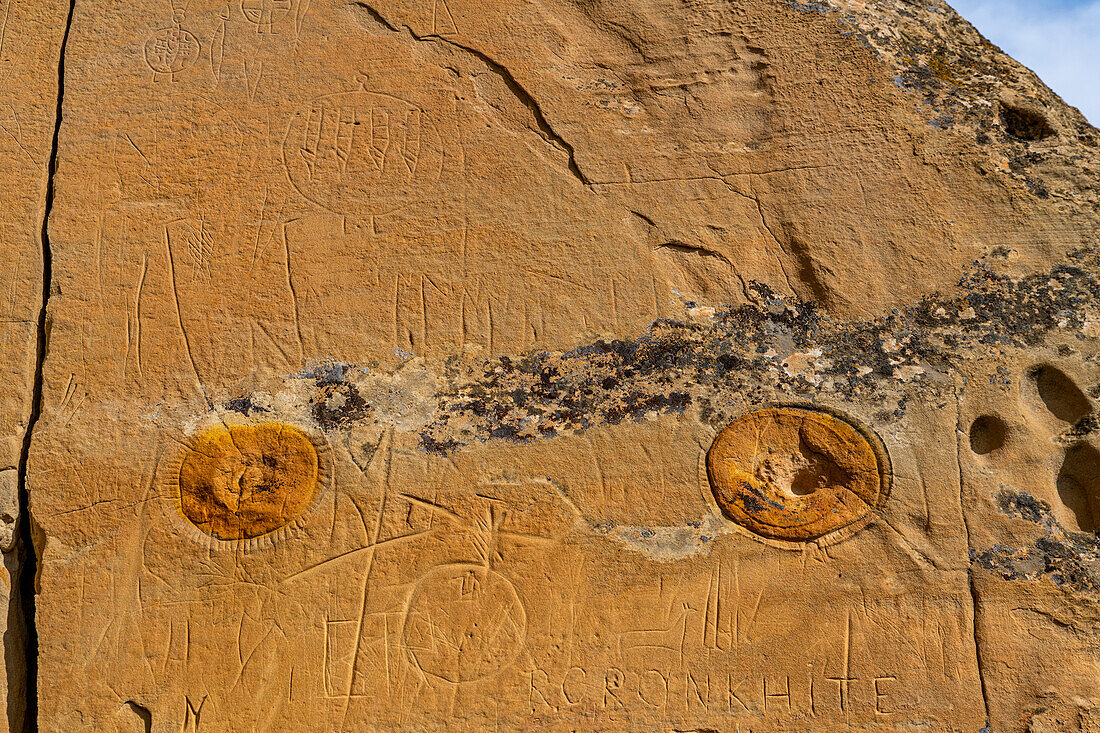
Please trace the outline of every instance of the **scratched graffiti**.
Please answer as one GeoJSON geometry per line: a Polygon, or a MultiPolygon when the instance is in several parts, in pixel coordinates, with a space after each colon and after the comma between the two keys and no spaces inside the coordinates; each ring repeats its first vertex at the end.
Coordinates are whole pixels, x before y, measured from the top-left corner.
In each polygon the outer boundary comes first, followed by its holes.
{"type": "Polygon", "coordinates": [[[296,113],[288,128],[283,146],[283,162],[291,184],[301,195],[325,209],[342,214],[384,214],[399,210],[419,200],[427,184],[438,179],[443,167],[445,144],[429,113],[421,107],[391,95],[366,91],[352,91],[319,97],[296,113]]]}
{"type": "Polygon", "coordinates": [[[500,574],[480,565],[457,564],[435,568],[421,581],[411,599],[404,627],[404,643],[414,664],[425,673],[450,682],[459,683],[485,678],[502,670],[516,657],[522,645],[525,633],[526,614],[512,584],[500,574]]]}

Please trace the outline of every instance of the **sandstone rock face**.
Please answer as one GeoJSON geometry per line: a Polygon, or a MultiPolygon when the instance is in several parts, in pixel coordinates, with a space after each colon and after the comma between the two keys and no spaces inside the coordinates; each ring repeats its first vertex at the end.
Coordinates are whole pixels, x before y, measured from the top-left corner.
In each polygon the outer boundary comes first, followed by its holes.
{"type": "Polygon", "coordinates": [[[0,721],[14,731],[24,730],[28,698],[34,698],[33,578],[36,567],[30,552],[31,522],[25,514],[25,494],[31,424],[38,421],[41,402],[41,364],[45,346],[44,297],[49,293],[49,249],[44,247],[44,221],[53,197],[51,180],[57,124],[58,62],[67,24],[68,3],[49,0],[38,2],[6,2],[0,5],[0,386],[0,549],[5,554],[0,576],[0,628],[4,639],[3,672],[0,676],[0,721]]]}
{"type": "Polygon", "coordinates": [[[0,75],[0,151],[8,206],[0,213],[3,365],[0,531],[15,597],[5,638],[9,728],[49,731],[792,731],[797,730],[1090,731],[1100,726],[1100,538],[1100,276],[1097,130],[941,2],[561,0],[187,0],[33,3],[0,2],[0,75]]]}

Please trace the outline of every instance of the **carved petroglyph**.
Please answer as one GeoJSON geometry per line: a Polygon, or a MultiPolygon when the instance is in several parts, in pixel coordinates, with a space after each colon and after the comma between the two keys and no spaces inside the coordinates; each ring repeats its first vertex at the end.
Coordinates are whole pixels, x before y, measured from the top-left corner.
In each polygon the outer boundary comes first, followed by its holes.
{"type": "Polygon", "coordinates": [[[294,188],[306,198],[336,214],[386,214],[400,209],[421,198],[423,185],[438,178],[442,171],[445,144],[427,112],[419,106],[388,94],[362,90],[321,96],[296,113],[289,126],[283,145],[283,160],[287,174],[294,188]]]}
{"type": "MultiPolygon", "coordinates": [[[[42,731],[593,731],[971,730],[985,726],[982,678],[1037,671],[1039,685],[991,688],[990,701],[1036,701],[1047,688],[1095,702],[1092,653],[1073,660],[1059,645],[1094,649],[1100,617],[1048,583],[1005,585],[1006,612],[989,612],[1001,579],[967,560],[967,550],[1044,529],[995,512],[967,472],[997,486],[1033,473],[1048,492],[1087,493],[1098,474],[1095,437],[1076,438],[1080,399],[1059,400],[1053,371],[1033,391],[1044,431],[1008,419],[1004,396],[1026,381],[1026,366],[1052,358],[1094,404],[1100,379],[1080,323],[1099,324],[1091,254],[1048,276],[1057,253],[1077,245],[1070,193],[1053,185],[1045,203],[988,164],[988,152],[1025,167],[1057,166],[929,126],[912,95],[834,13],[797,13],[804,2],[601,0],[157,0],[103,3],[51,1],[0,0],[0,151],[8,160],[0,246],[0,543],[31,559],[18,579],[14,554],[0,574],[6,658],[21,663],[19,617],[37,624],[38,726],[42,731]],[[720,429],[773,401],[842,406],[890,441],[894,486],[874,435],[825,411],[786,409],[759,431],[760,455],[706,465],[720,429]],[[1012,262],[991,254],[979,286],[956,267],[1002,245],[1020,250],[1012,262]],[[1044,655],[989,656],[1007,638],[1038,638],[1044,655]],[[877,490],[860,481],[860,458],[882,472],[877,490]],[[986,386],[984,368],[1011,366],[1009,382],[986,386]],[[991,420],[967,432],[980,414],[1006,418],[1004,446],[991,420]],[[1014,452],[1025,429],[1035,438],[1038,458],[1014,452]]],[[[1052,104],[1045,111],[1066,141],[1079,134],[1052,104]]]]}
{"type": "Polygon", "coordinates": [[[181,72],[193,65],[199,56],[200,49],[198,41],[192,33],[176,25],[160,29],[147,40],[144,47],[145,62],[155,74],[173,74],[181,72]]]}
{"type": "Polygon", "coordinates": [[[271,32],[275,25],[291,13],[293,5],[292,0],[241,0],[240,7],[245,18],[256,27],[258,33],[271,32]]]}
{"type": "Polygon", "coordinates": [[[153,72],[154,81],[158,74],[167,74],[174,81],[176,74],[190,68],[200,56],[200,44],[195,35],[182,27],[185,17],[186,3],[178,9],[174,1],[170,0],[173,20],[171,25],[157,30],[148,38],[144,45],[144,59],[146,64],[153,72]]]}
{"type": "Polygon", "coordinates": [[[272,532],[291,523],[311,507],[318,496],[324,471],[314,444],[304,432],[292,425],[277,423],[254,425],[217,425],[194,436],[187,447],[178,472],[178,493],[179,509],[188,520],[205,533],[222,540],[250,539],[272,532]]]}
{"type": "Polygon", "coordinates": [[[501,671],[513,661],[522,647],[526,630],[526,614],[513,585],[500,574],[484,566],[472,564],[456,564],[433,568],[418,585],[410,601],[403,632],[404,644],[413,663],[426,674],[454,683],[468,682],[488,677],[501,671]]]}
{"type": "Polygon", "coordinates": [[[736,420],[718,436],[708,454],[707,465],[711,486],[720,507],[733,521],[766,538],[799,541],[814,539],[864,520],[883,505],[889,493],[890,476],[884,449],[876,447],[869,436],[839,417],[822,412],[799,408],[773,408],[750,413],[736,420]]]}
{"type": "Polygon", "coordinates": [[[221,69],[225,54],[227,30],[227,25],[232,16],[232,7],[228,6],[218,14],[220,22],[211,39],[208,57],[210,70],[216,82],[221,80],[221,69]]]}
{"type": "Polygon", "coordinates": [[[447,0],[433,0],[433,17],[432,21],[433,33],[440,36],[458,33],[458,29],[453,15],[448,5],[447,0]]]}
{"type": "Polygon", "coordinates": [[[199,731],[202,713],[209,696],[203,696],[196,705],[189,696],[185,696],[184,700],[185,704],[184,721],[183,731],[199,731]]]}
{"type": "MultiPolygon", "coordinates": [[[[326,568],[340,567],[362,576],[361,602],[344,614],[325,618],[323,660],[325,697],[348,699],[372,698],[378,694],[376,679],[384,677],[395,695],[403,680],[414,679],[420,685],[456,687],[493,677],[515,667],[527,644],[528,610],[513,582],[516,557],[555,544],[553,538],[521,531],[524,523],[515,524],[501,500],[490,497],[494,484],[485,482],[469,500],[441,500],[434,493],[419,496],[391,491],[376,510],[362,512],[370,544],[321,562],[296,577],[315,578],[326,568]],[[394,563],[399,556],[407,566],[421,566],[417,571],[394,563]],[[461,560],[438,562],[453,556],[461,560]]],[[[385,471],[391,460],[392,434],[385,433],[369,470],[385,471]]]]}
{"type": "Polygon", "coordinates": [[[213,101],[190,93],[168,95],[149,107],[127,113],[124,120],[120,120],[113,141],[113,160],[120,196],[129,201],[171,201],[198,216],[220,213],[223,219],[228,203],[221,198],[241,165],[246,164],[245,137],[229,112],[213,101]]]}

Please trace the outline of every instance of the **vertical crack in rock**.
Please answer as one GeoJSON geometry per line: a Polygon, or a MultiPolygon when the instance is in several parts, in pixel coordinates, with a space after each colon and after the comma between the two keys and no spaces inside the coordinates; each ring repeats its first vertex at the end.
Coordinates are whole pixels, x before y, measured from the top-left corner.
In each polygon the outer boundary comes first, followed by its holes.
{"type": "Polygon", "coordinates": [[[475,58],[491,72],[499,77],[506,87],[523,106],[527,108],[533,117],[540,134],[546,140],[566,153],[568,157],[567,169],[581,183],[587,187],[594,184],[583,172],[578,165],[574,147],[553,129],[537,101],[506,67],[481,51],[437,34],[418,35],[407,25],[397,26],[372,6],[361,0],[355,0],[354,5],[362,9],[378,24],[388,30],[395,33],[407,32],[410,37],[419,42],[433,42],[450,46],[475,58]]]}
{"type": "MultiPolygon", "coordinates": [[[[57,71],[57,89],[55,103],[55,120],[48,163],[40,236],[42,263],[41,303],[37,319],[36,362],[32,391],[31,409],[18,463],[19,523],[19,540],[21,560],[17,582],[19,602],[23,620],[25,663],[23,672],[25,676],[25,706],[22,730],[26,733],[37,731],[37,667],[38,637],[35,622],[38,567],[38,555],[35,545],[27,482],[29,456],[34,432],[42,412],[44,367],[48,344],[48,306],[52,291],[52,251],[49,238],[48,226],[54,200],[60,129],[62,124],[66,50],[75,10],[75,0],[70,0],[58,54],[57,71]]],[[[9,706],[9,718],[13,715],[9,706]]]]}
{"type": "MultiPolygon", "coordinates": [[[[968,584],[972,607],[972,627],[975,657],[980,689],[987,724],[979,733],[991,732],[991,710],[982,659],[982,650],[978,626],[979,604],[979,594],[976,584],[972,563],[968,563],[967,568],[968,584]]],[[[967,432],[963,430],[961,419],[961,402],[957,385],[954,389],[956,420],[955,452],[959,494],[960,511],[968,554],[972,557],[974,552],[972,544],[969,524],[967,519],[963,497],[962,448],[961,441],[967,432]]]]}

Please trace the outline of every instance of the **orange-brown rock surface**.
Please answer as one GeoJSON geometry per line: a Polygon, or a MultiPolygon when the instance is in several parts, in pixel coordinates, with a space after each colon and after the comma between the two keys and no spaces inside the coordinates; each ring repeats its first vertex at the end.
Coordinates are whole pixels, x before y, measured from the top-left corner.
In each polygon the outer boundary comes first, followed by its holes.
{"type": "Polygon", "coordinates": [[[655,0],[161,0],[152,2],[0,0],[1,362],[0,542],[6,553],[6,713],[11,731],[849,731],[1090,731],[1100,726],[1100,276],[1097,131],[1031,73],[998,51],[941,1],[655,0]]]}

